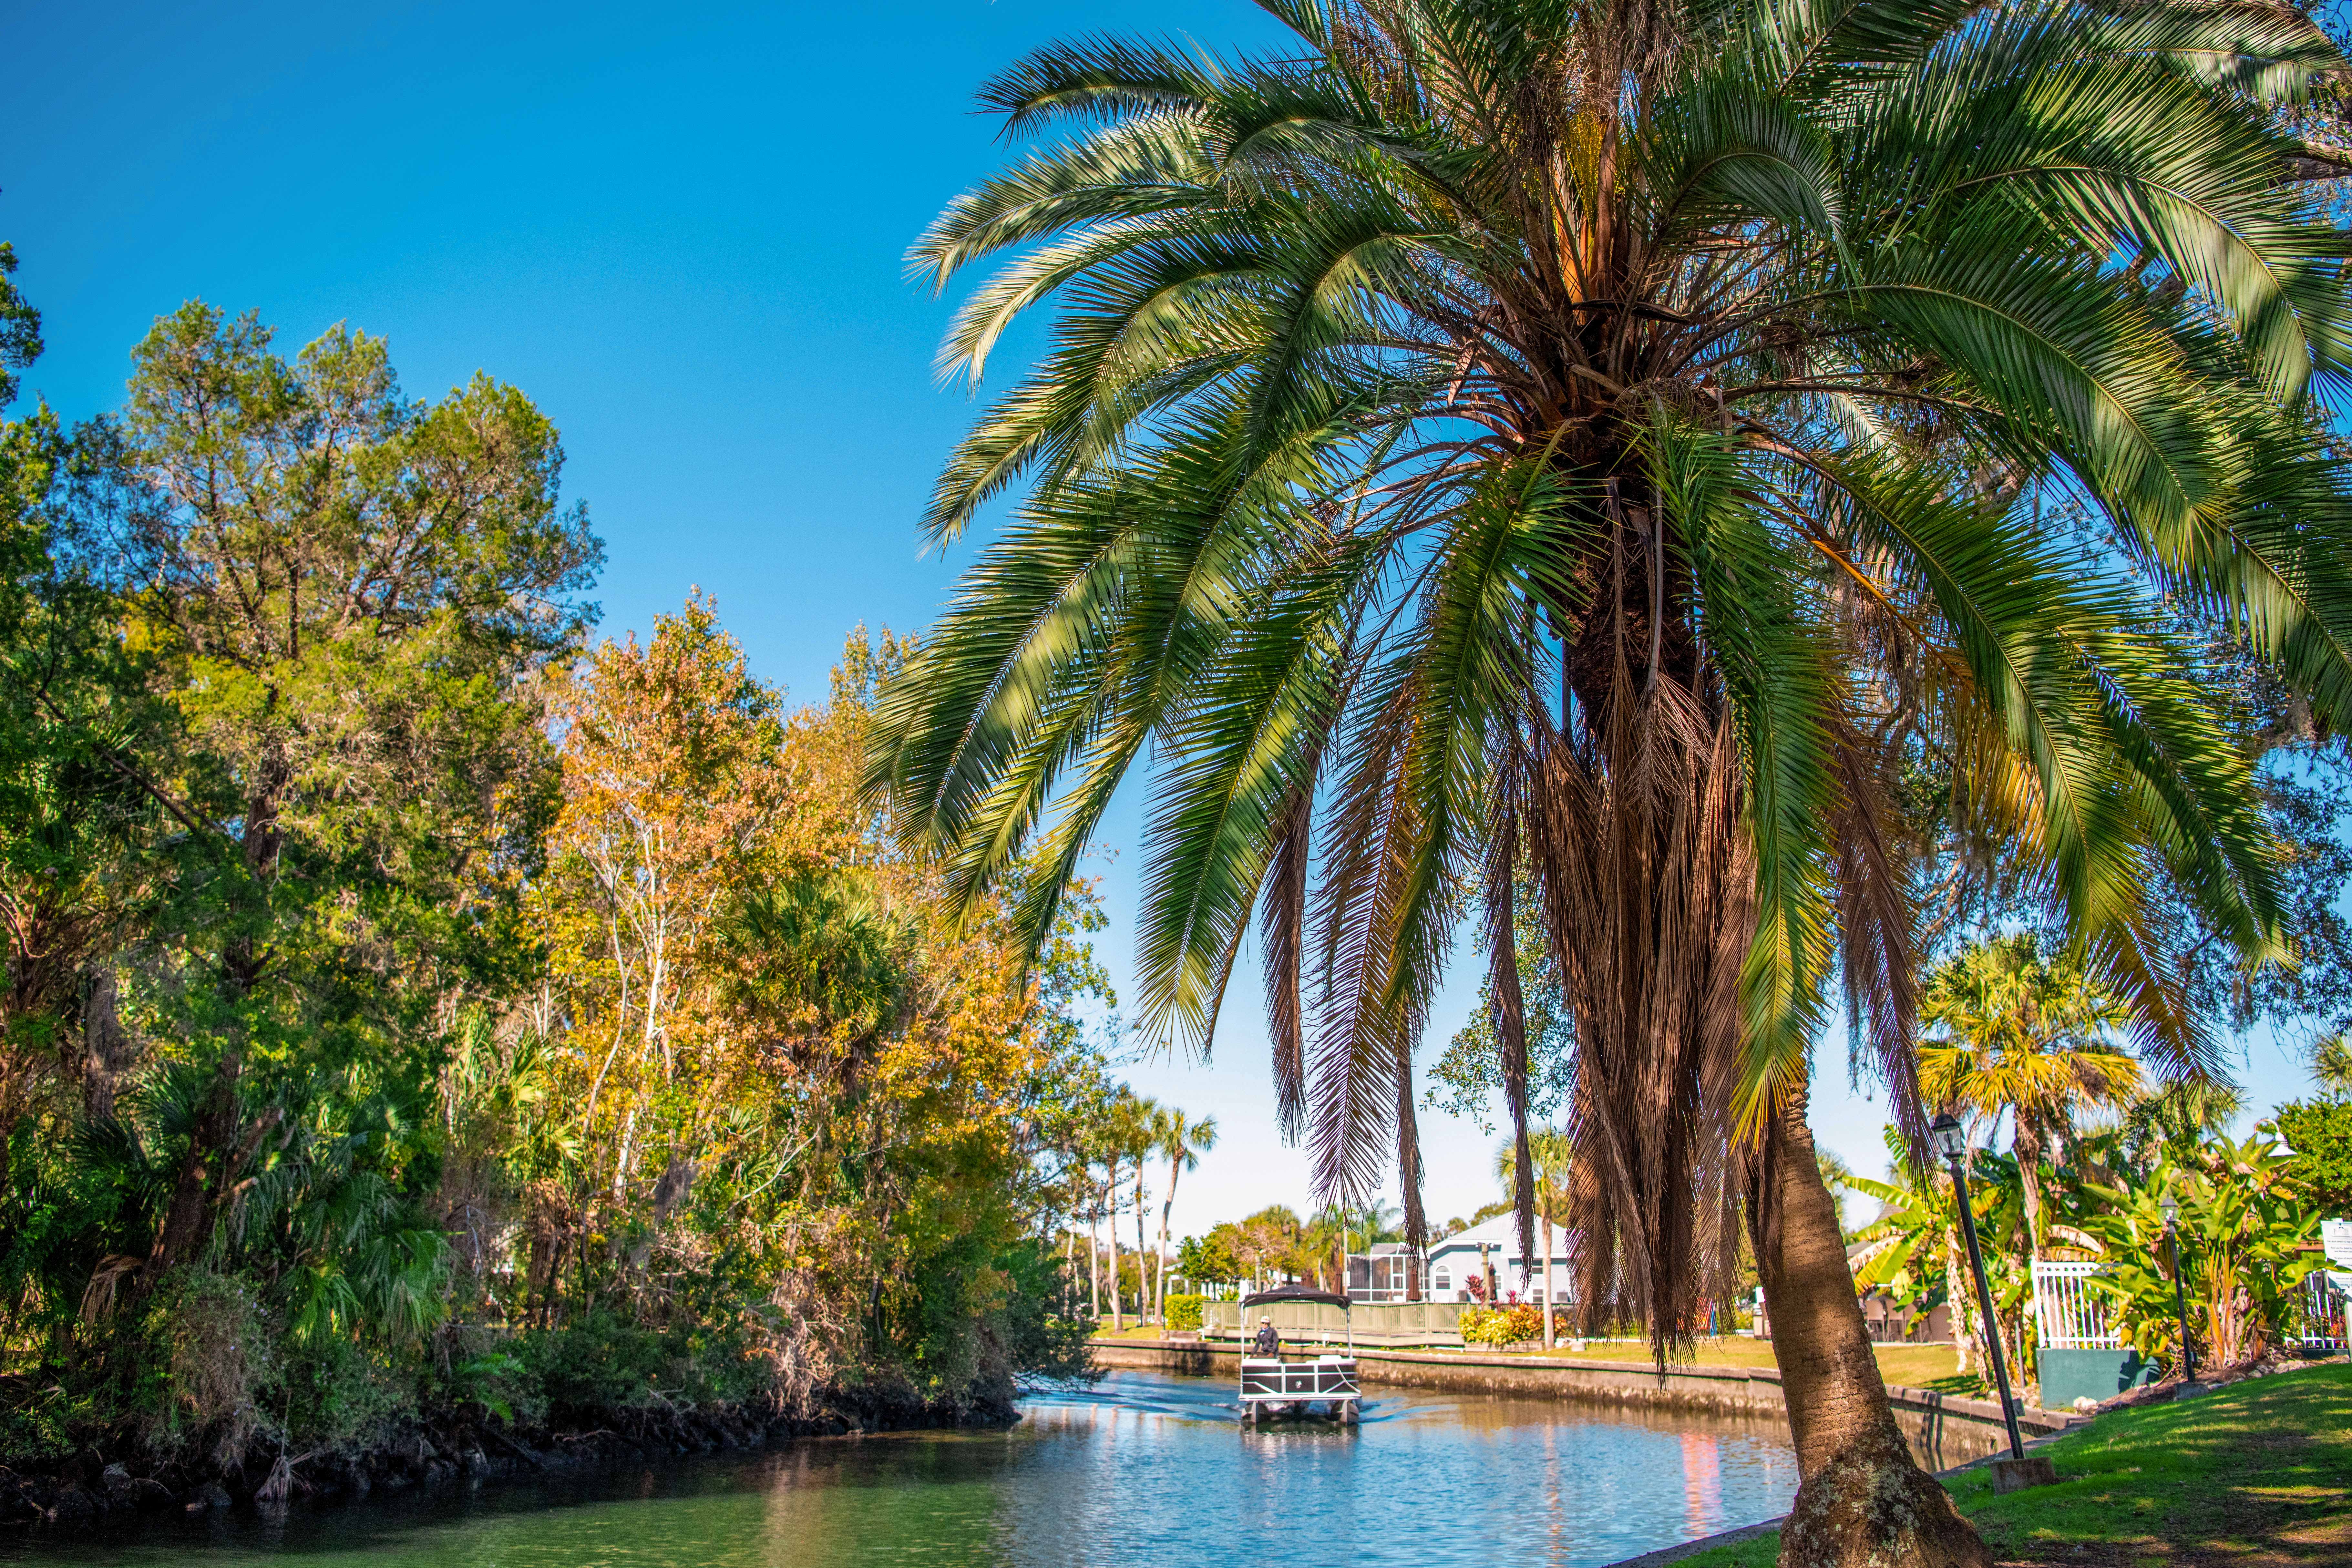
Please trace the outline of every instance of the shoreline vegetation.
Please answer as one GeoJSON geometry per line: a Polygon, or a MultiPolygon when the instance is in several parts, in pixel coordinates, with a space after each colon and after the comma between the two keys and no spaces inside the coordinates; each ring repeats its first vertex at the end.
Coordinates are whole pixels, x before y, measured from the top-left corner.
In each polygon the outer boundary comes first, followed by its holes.
{"type": "Polygon", "coordinates": [[[803,1438],[920,1429],[1010,1426],[1019,1415],[1012,1402],[927,1403],[898,1391],[852,1390],[824,1395],[790,1412],[773,1399],[676,1409],[643,1405],[573,1412],[542,1422],[513,1424],[478,1405],[453,1407],[400,1422],[361,1444],[312,1452],[288,1461],[288,1484],[272,1491],[283,1456],[256,1455],[243,1463],[168,1458],[135,1442],[89,1447],[21,1473],[0,1463],[0,1524],[69,1531],[122,1524],[146,1514],[213,1510],[449,1487],[469,1481],[588,1471],[628,1462],[779,1447],[803,1438]]]}
{"type": "MultiPolygon", "coordinates": [[[[404,393],[383,340],[338,328],[289,357],[260,321],[191,302],[138,345],[125,405],[70,430],[44,407],[0,425],[0,885],[9,984],[0,990],[0,1521],[301,1495],[835,1429],[1009,1419],[1018,1380],[1084,1366],[1068,1242],[1108,1116],[1135,1099],[1109,1071],[1116,1000],[1087,942],[1103,920],[1087,885],[1061,888],[1063,916],[1034,949],[1009,927],[1003,894],[952,899],[936,864],[900,850],[858,782],[877,683],[904,654],[893,638],[852,635],[823,701],[799,705],[758,679],[700,593],[639,637],[598,641],[587,597],[603,554],[583,509],[562,500],[557,433],[521,392],[481,376],[436,400],[404,393]]],[[[38,350],[37,315],[14,290],[0,247],[0,317],[19,365],[38,350]]]]}

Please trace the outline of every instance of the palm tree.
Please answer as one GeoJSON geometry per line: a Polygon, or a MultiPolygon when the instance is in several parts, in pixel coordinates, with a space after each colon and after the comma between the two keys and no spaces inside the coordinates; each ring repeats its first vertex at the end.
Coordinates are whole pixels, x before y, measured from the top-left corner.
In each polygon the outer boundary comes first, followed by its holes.
{"type": "Polygon", "coordinates": [[[2167,1081],[2138,1096],[2126,1108],[2112,1138],[2100,1140],[2114,1157],[2105,1177],[2109,1184],[2146,1172],[2158,1159],[2168,1155],[2176,1163],[2194,1163],[2205,1145],[2227,1134],[2245,1106],[2245,1092],[2234,1083],[2219,1078],[2167,1081]]]}
{"type": "Polygon", "coordinates": [[[1168,1110],[1158,1125],[1157,1151],[1169,1162],[1169,1174],[1161,1211],[1160,1233],[1160,1260],[1155,1292],[1157,1315],[1165,1323],[1166,1267],[1172,1205],[1181,1174],[1197,1166],[1201,1155],[1213,1150],[1219,1133],[1214,1117],[1204,1117],[1194,1122],[1181,1109],[1168,1110]]]}
{"type": "Polygon", "coordinates": [[[1037,50],[982,89],[1012,132],[1063,132],[947,208],[911,256],[936,280],[1005,258],[959,313],[943,358],[975,381],[1012,322],[1055,302],[1064,312],[1037,368],[988,409],[943,469],[926,524],[944,542],[1016,482],[1027,495],[882,701],[870,779],[967,900],[1030,866],[1006,907],[1037,937],[1120,783],[1152,752],[1137,963],[1147,1026],[1204,1051],[1253,912],[1260,919],[1279,1111],[1328,1197],[1361,1197],[1398,1172],[1409,1237],[1424,1237],[1412,1058],[1462,919],[1484,929],[1508,1109],[1526,1119],[1514,889],[1528,872],[1574,1033],[1572,1224],[1583,1311],[1642,1314],[1660,1356],[1730,1280],[1744,1224],[1769,1296],[1802,1484],[1784,1542],[1801,1561],[1983,1562],[1981,1544],[1910,1458],[1889,1414],[1806,1124],[1807,1061],[1837,978],[1914,1142],[1925,1135],[1910,1058],[1916,969],[1907,780],[1939,775],[1969,851],[2006,861],[2138,1017],[2143,1053],[2193,1066],[2210,1055],[2152,949],[2165,880],[2240,954],[2266,951],[2277,892],[2248,776],[2155,611],[2213,612],[2327,714],[2352,691],[2352,510],[2305,389],[2346,363],[2339,237],[2284,179],[2300,164],[2276,105],[2342,64],[2318,31],[2286,8],[1774,0],[1264,0],[1295,39],[1238,58],[1098,37],[1037,50]]]}
{"type": "Polygon", "coordinates": [[[2313,1072],[2323,1092],[2336,1098],[2352,1097],[2352,1040],[2340,1029],[2318,1043],[2313,1050],[2313,1072]]]}
{"type": "MultiPolygon", "coordinates": [[[[1109,1238],[1108,1294],[1114,1335],[1123,1331],[1124,1323],[1120,1293],[1121,1273],[1118,1237],[1118,1192],[1122,1173],[1130,1165],[1134,1166],[1139,1237],[1137,1265],[1140,1280],[1142,1268],[1142,1159],[1150,1145],[1150,1118],[1157,1105],[1122,1087],[1107,1106],[1102,1116],[1101,1146],[1105,1167],[1105,1181],[1100,1202],[1109,1238]]],[[[1143,1291],[1139,1284],[1139,1308],[1143,1291]]]]}
{"type": "Polygon", "coordinates": [[[1930,1101],[1994,1121],[2010,1112],[2030,1248],[2038,1256],[2044,1243],[2039,1163],[2046,1152],[2063,1160],[2076,1110],[2126,1107],[2141,1087],[2138,1063],[2111,1044],[2132,1022],[2131,1009],[2068,959],[2046,960],[2033,933],[2021,933],[1975,943],[1931,972],[1920,999],[1920,1017],[1930,1030],[1918,1050],[1920,1088],[1930,1101]]]}
{"type": "MultiPolygon", "coordinates": [[[[1531,1217],[1540,1220],[1541,1297],[1544,1309],[1543,1345],[1549,1351],[1556,1346],[1552,1303],[1554,1267],[1550,1233],[1557,1217],[1568,1212],[1573,1162],[1573,1145],[1568,1136],[1550,1127],[1525,1130],[1526,1157],[1533,1185],[1531,1217]]],[[[1496,1151],[1496,1171],[1507,1195],[1514,1195],[1521,1158],[1517,1138],[1505,1141],[1496,1151]]],[[[1530,1237],[1523,1226],[1521,1258],[1531,1257],[1530,1237]]]]}

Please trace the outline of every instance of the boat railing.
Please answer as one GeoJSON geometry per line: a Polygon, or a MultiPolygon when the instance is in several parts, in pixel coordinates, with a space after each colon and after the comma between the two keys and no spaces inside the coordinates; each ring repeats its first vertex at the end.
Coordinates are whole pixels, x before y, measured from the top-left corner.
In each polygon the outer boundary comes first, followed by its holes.
{"type": "Polygon", "coordinates": [[[1305,1400],[1359,1397],[1356,1363],[1352,1357],[1325,1355],[1310,1361],[1286,1362],[1276,1358],[1244,1357],[1240,1363],[1240,1391],[1243,1400],[1305,1400]]]}

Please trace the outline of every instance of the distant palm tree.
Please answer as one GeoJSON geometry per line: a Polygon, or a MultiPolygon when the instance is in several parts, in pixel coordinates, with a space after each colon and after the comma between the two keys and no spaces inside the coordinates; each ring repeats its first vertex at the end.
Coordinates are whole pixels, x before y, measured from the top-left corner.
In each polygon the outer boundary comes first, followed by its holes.
{"type": "MultiPolygon", "coordinates": [[[[1557,1343],[1551,1300],[1554,1273],[1551,1232],[1558,1217],[1569,1212],[1570,1178],[1573,1168],[1573,1145],[1568,1135],[1549,1127],[1526,1131],[1527,1164],[1532,1185],[1531,1214],[1542,1222],[1536,1229],[1539,1232],[1539,1244],[1523,1229],[1521,1258],[1530,1257],[1530,1248],[1539,1250],[1544,1310],[1543,1345],[1549,1350],[1557,1343]]],[[[1496,1151],[1496,1170],[1507,1197],[1514,1194],[1521,1162],[1517,1139],[1504,1141],[1496,1151]]]]}
{"type": "Polygon", "coordinates": [[[2145,1172],[2161,1154],[2168,1154],[2178,1163],[2195,1163],[2200,1148],[2217,1137],[2226,1135],[2245,1105],[2245,1094],[2238,1085],[2222,1079],[2194,1079],[2165,1082],[2137,1096],[2123,1111],[2117,1152],[2130,1169],[2145,1172]]]}
{"type": "Polygon", "coordinates": [[[2336,1097],[2352,1096],[2352,1041],[2344,1031],[2338,1031],[2319,1043],[2314,1049],[2313,1065],[2315,1077],[2324,1092],[2336,1097]]]}
{"type": "Polygon", "coordinates": [[[1153,1120],[1160,1109],[1156,1102],[1123,1088],[1113,1100],[1106,1115],[1103,1135],[1108,1173],[1103,1203],[1108,1213],[1110,1239],[1109,1291],[1114,1334],[1124,1329],[1120,1293],[1121,1273],[1118,1236],[1119,1184],[1122,1173],[1131,1171],[1138,1238],[1136,1263],[1138,1274],[1137,1305],[1139,1317],[1148,1311],[1148,1288],[1144,1259],[1144,1162],[1153,1144],[1153,1120]]]}
{"type": "Polygon", "coordinates": [[[1929,1101],[1993,1120],[2010,1112],[2030,1246],[2038,1257],[2044,1241],[2039,1163],[2047,1153],[2061,1158],[2077,1110],[2126,1107],[2140,1089],[2139,1063],[2114,1043],[2134,1022],[2133,1009],[2070,959],[2045,959],[2034,934],[2021,933],[1976,943],[1931,972],[1920,999],[1920,1017],[1929,1029],[1919,1049],[1920,1088],[1929,1101]]]}
{"type": "Polygon", "coordinates": [[[2204,1047],[2152,950],[2164,872],[2237,953],[2268,952],[2278,895],[2247,771],[2160,626],[2158,602],[2215,613],[2336,722],[2352,689],[2352,504],[2305,388],[2348,366],[2342,237],[2284,182],[2304,153],[2273,112],[2344,63],[2289,6],[1916,0],[1265,0],[1295,37],[1255,57],[1097,37],[1037,50],[983,89],[1013,132],[1066,132],[950,205],[912,255],[940,283],[992,256],[1009,259],[961,310],[944,357],[972,379],[1024,313],[1066,310],[1036,371],[987,410],[945,467],[926,522],[945,542],[1016,482],[1028,495],[883,699],[871,778],[968,900],[1028,863],[1012,910],[1035,938],[1137,759],[1152,756],[1137,968],[1147,1022],[1204,1049],[1254,911],[1261,921],[1280,1119],[1308,1140],[1322,1197],[1360,1198],[1400,1173],[1409,1237],[1425,1238],[1411,1062],[1463,918],[1484,927],[1509,1111],[1527,1115],[1515,891],[1528,869],[1574,1030],[1572,1203],[1582,1310],[1643,1315],[1661,1357],[1736,1269],[1743,1224],[1771,1301],[1801,1486],[1784,1541],[1821,1561],[1983,1562],[1983,1546],[1911,1458],[1888,1410],[1805,1119],[1809,1060],[1836,976],[1915,1142],[1911,780],[1943,779],[1971,850],[2017,870],[2137,1012],[2148,1046],[2196,1060],[2204,1047]],[[2053,525],[2052,495],[2092,514],[2081,532],[2053,525]]]}
{"type": "Polygon", "coordinates": [[[1163,1111],[1156,1126],[1156,1150],[1169,1163],[1169,1173],[1160,1216],[1158,1277],[1156,1290],[1156,1313],[1164,1324],[1166,1318],[1166,1269],[1171,1210],[1181,1174],[1197,1166],[1201,1155],[1213,1150],[1219,1133],[1214,1117],[1204,1117],[1193,1122],[1181,1108],[1163,1111]]]}

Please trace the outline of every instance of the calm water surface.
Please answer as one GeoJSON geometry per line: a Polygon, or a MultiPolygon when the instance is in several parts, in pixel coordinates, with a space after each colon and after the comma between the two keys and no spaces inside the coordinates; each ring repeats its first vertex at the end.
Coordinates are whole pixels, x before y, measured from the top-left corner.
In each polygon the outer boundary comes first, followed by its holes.
{"type": "Polygon", "coordinates": [[[1566,1404],[1394,1390],[1367,1400],[1358,1430],[1281,1424],[1255,1435],[1238,1430],[1226,1381],[1114,1372],[1090,1389],[1033,1398],[1012,1430],[806,1441],[779,1453],[675,1464],[547,1485],[495,1484],[467,1494],[396,1495],[292,1509],[272,1521],[246,1510],[227,1518],[150,1523],[119,1536],[47,1545],[0,1537],[0,1563],[47,1564],[188,1564],[208,1568],[299,1559],[307,1568],[865,1568],[913,1563],[1019,1568],[1161,1568],[1193,1563],[1599,1564],[1783,1511],[1798,1479],[1780,1424],[1594,1412],[1566,1404]]]}

